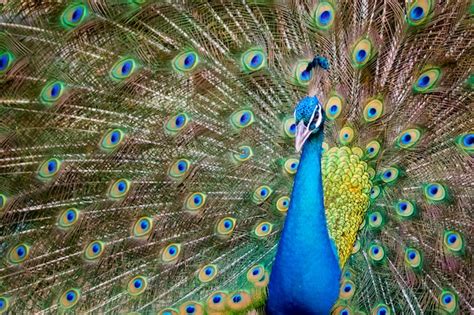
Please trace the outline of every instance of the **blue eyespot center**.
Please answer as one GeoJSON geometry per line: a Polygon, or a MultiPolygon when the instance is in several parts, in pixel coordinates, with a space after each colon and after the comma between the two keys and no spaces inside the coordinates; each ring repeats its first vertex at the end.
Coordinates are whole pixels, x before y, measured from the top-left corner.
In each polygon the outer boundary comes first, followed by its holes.
{"type": "Polygon", "coordinates": [[[346,285],[344,288],[344,292],[348,293],[349,292],[351,291],[352,287],[350,285],[346,285]]]}
{"type": "Polygon", "coordinates": [[[306,81],[310,80],[311,75],[310,71],[305,70],[301,72],[301,80],[306,81]]]}
{"type": "Polygon", "coordinates": [[[372,116],[376,115],[377,111],[375,108],[371,107],[368,111],[369,117],[374,117],[372,116]]]}
{"type": "Polygon", "coordinates": [[[75,211],[71,210],[69,210],[66,214],[66,218],[68,222],[70,222],[74,220],[76,215],[75,216],[75,211]]]}
{"type": "Polygon", "coordinates": [[[390,178],[392,176],[392,172],[390,171],[386,171],[384,175],[385,178],[390,178]]]}
{"type": "Polygon", "coordinates": [[[291,124],[289,128],[289,129],[291,133],[295,133],[296,129],[296,125],[295,124],[291,124]]]}
{"type": "Polygon", "coordinates": [[[432,186],[429,191],[431,195],[436,195],[438,192],[438,187],[434,186],[432,186]]]}
{"type": "Polygon", "coordinates": [[[117,190],[118,188],[119,192],[124,192],[126,189],[126,183],[124,181],[120,181],[117,185],[117,190]]]}
{"type": "Polygon", "coordinates": [[[464,137],[463,141],[465,146],[472,147],[474,144],[474,134],[469,134],[465,136],[464,137]]]}
{"type": "Polygon", "coordinates": [[[363,62],[366,58],[367,54],[366,50],[362,49],[361,49],[357,52],[356,56],[356,60],[359,62],[363,62]]]}
{"type": "Polygon", "coordinates": [[[201,196],[197,195],[193,198],[193,202],[197,205],[200,204],[202,200],[201,196]]]}
{"type": "Polygon", "coordinates": [[[369,153],[372,153],[376,150],[372,147],[371,147],[368,149],[369,153]]]}
{"type": "Polygon", "coordinates": [[[448,243],[452,244],[456,242],[457,240],[457,236],[455,235],[450,235],[448,238],[448,243]]]}
{"type": "Polygon", "coordinates": [[[422,18],[424,15],[424,11],[422,7],[416,6],[411,10],[410,15],[410,17],[414,20],[418,20],[422,18]]]}
{"type": "Polygon", "coordinates": [[[73,291],[69,291],[66,295],[66,297],[67,301],[71,302],[72,301],[75,299],[75,293],[73,291]]]}
{"type": "Polygon", "coordinates": [[[48,171],[50,172],[54,172],[56,170],[57,164],[55,160],[52,160],[48,162],[48,171]]]}
{"type": "Polygon", "coordinates": [[[231,226],[232,225],[230,221],[226,220],[224,223],[224,227],[227,229],[229,229],[231,226]]]}
{"type": "Polygon", "coordinates": [[[405,134],[402,138],[402,142],[405,143],[405,144],[410,142],[412,138],[410,134],[405,134]]]}
{"type": "Polygon", "coordinates": [[[121,74],[123,75],[127,75],[131,72],[132,68],[132,61],[130,60],[126,60],[128,61],[124,62],[121,68],[121,74]]]}
{"type": "Polygon", "coordinates": [[[24,256],[26,252],[25,247],[22,245],[18,247],[16,251],[17,255],[21,258],[24,257],[24,256]]]}
{"type": "Polygon", "coordinates": [[[83,7],[82,6],[78,6],[74,11],[72,15],[71,20],[72,23],[76,23],[79,22],[83,15],[84,11],[83,7]]]}
{"type": "Polygon", "coordinates": [[[140,279],[136,279],[133,284],[135,288],[139,289],[139,287],[140,289],[142,285],[142,281],[140,279]]]}
{"type": "Polygon", "coordinates": [[[330,112],[334,114],[335,113],[337,112],[338,108],[338,106],[336,105],[332,105],[330,108],[330,112]]]}
{"type": "Polygon", "coordinates": [[[195,62],[195,55],[192,53],[191,53],[187,55],[184,60],[184,66],[187,68],[189,68],[193,66],[195,62]]]}
{"type": "Polygon", "coordinates": [[[266,232],[268,229],[268,224],[267,226],[266,224],[261,227],[261,228],[263,232],[266,232]]]}
{"type": "Polygon", "coordinates": [[[375,214],[371,216],[371,220],[374,222],[377,221],[377,215],[375,214]]]}
{"type": "Polygon", "coordinates": [[[446,295],[443,300],[445,304],[449,304],[452,300],[452,297],[450,295],[446,295]]]}
{"type": "Polygon", "coordinates": [[[93,243],[92,249],[93,253],[98,253],[100,249],[100,245],[96,243],[94,245],[93,243]]]}
{"type": "Polygon", "coordinates": [[[190,306],[186,307],[186,312],[190,314],[194,313],[195,311],[195,307],[193,306],[190,306]]]}
{"type": "Polygon", "coordinates": [[[148,228],[149,224],[147,220],[143,219],[140,223],[140,225],[141,229],[146,230],[148,228]]]}
{"type": "Polygon", "coordinates": [[[349,315],[349,312],[347,310],[343,310],[343,312],[342,310],[340,314],[343,315],[349,315]]]}
{"type": "Polygon", "coordinates": [[[112,144],[116,144],[118,141],[120,137],[120,133],[117,131],[115,131],[111,133],[110,140],[112,144]]]}
{"type": "Polygon", "coordinates": [[[257,275],[261,272],[260,271],[258,268],[256,268],[252,271],[252,275],[256,276],[257,275]]]}
{"type": "Polygon", "coordinates": [[[417,254],[413,251],[411,251],[408,256],[410,260],[411,260],[415,259],[416,255],[417,254]]]}
{"type": "Polygon", "coordinates": [[[375,255],[379,253],[379,248],[378,247],[374,247],[372,250],[373,254],[375,254],[375,255]]]}
{"type": "Polygon", "coordinates": [[[259,66],[262,62],[262,56],[259,54],[255,54],[252,58],[250,62],[251,67],[255,68],[259,66]]]}
{"type": "Polygon", "coordinates": [[[168,252],[170,255],[174,255],[176,253],[176,249],[174,246],[169,248],[168,252]]]}
{"type": "Polygon", "coordinates": [[[182,115],[178,115],[175,120],[176,127],[178,127],[178,128],[182,126],[183,125],[185,121],[185,117],[182,115]]]}
{"type": "Polygon", "coordinates": [[[177,166],[179,171],[182,172],[184,172],[186,169],[186,162],[182,161],[180,161],[177,166]]]}
{"type": "Polygon", "coordinates": [[[400,210],[402,211],[406,211],[408,207],[407,203],[401,203],[400,206],[400,210]]]}
{"type": "Polygon", "coordinates": [[[283,206],[287,206],[288,204],[288,202],[287,201],[283,201],[283,206]]]}
{"type": "Polygon", "coordinates": [[[2,310],[5,306],[6,304],[4,298],[0,298],[0,310],[2,310]]]}
{"type": "Polygon", "coordinates": [[[267,190],[265,189],[261,189],[260,194],[263,198],[264,197],[267,195],[267,190]]]}
{"type": "Polygon", "coordinates": [[[430,83],[430,79],[428,75],[425,75],[421,77],[418,81],[418,86],[422,88],[426,87],[430,83]]]}
{"type": "Polygon", "coordinates": [[[0,71],[2,71],[6,69],[9,64],[10,60],[10,58],[9,54],[5,53],[4,54],[0,56],[0,71]]]}
{"type": "Polygon", "coordinates": [[[249,113],[246,113],[246,112],[242,114],[240,118],[240,123],[243,125],[247,123],[248,123],[249,119],[250,121],[250,117],[249,113]]]}
{"type": "Polygon", "coordinates": [[[219,295],[217,295],[213,297],[213,303],[218,304],[216,303],[220,303],[222,299],[221,298],[219,295]]]}
{"type": "Polygon", "coordinates": [[[55,83],[52,87],[50,92],[50,96],[53,98],[57,97],[59,94],[61,89],[61,85],[59,83],[55,83]]]}
{"type": "Polygon", "coordinates": [[[211,269],[213,268],[209,267],[205,269],[205,273],[207,276],[211,275],[213,270],[211,269]]]}
{"type": "Polygon", "coordinates": [[[331,12],[328,10],[324,11],[320,14],[320,23],[324,25],[326,25],[330,22],[331,16],[331,12]]]}
{"type": "Polygon", "coordinates": [[[386,309],[384,308],[383,308],[378,311],[378,315],[386,315],[387,313],[386,309]]]}
{"type": "Polygon", "coordinates": [[[233,296],[233,299],[232,299],[234,303],[239,303],[242,299],[243,298],[239,295],[237,295],[233,296]]]}

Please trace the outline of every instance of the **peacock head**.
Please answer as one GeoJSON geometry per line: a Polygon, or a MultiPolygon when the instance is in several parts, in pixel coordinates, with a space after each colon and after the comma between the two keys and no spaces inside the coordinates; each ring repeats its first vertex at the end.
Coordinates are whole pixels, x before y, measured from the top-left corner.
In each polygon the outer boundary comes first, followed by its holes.
{"type": "Polygon", "coordinates": [[[304,144],[311,136],[323,132],[324,120],[324,112],[322,106],[317,97],[313,96],[308,96],[300,100],[296,107],[294,114],[295,122],[297,126],[295,143],[295,147],[297,152],[301,151],[304,144]]]}

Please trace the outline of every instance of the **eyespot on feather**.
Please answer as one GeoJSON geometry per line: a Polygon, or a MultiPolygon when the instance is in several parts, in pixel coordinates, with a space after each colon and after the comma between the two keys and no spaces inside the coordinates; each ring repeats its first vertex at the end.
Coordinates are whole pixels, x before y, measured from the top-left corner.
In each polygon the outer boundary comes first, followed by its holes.
{"type": "Polygon", "coordinates": [[[339,133],[339,140],[342,145],[347,145],[351,143],[354,139],[355,135],[354,129],[348,126],[346,126],[342,128],[339,133]]]}
{"type": "Polygon", "coordinates": [[[61,167],[62,163],[63,162],[56,158],[50,158],[42,163],[39,167],[38,170],[38,178],[41,180],[48,181],[50,180],[57,175],[61,167]]]}
{"type": "Polygon", "coordinates": [[[63,96],[66,89],[66,85],[63,82],[59,81],[51,81],[46,84],[41,91],[40,96],[40,102],[44,105],[48,107],[49,107],[53,105],[63,96]]]}
{"type": "Polygon", "coordinates": [[[102,150],[107,151],[112,151],[120,145],[123,141],[125,137],[125,133],[120,129],[116,128],[114,129],[108,130],[102,138],[99,145],[102,150]]]}
{"type": "Polygon", "coordinates": [[[169,118],[165,126],[165,130],[168,134],[173,135],[177,134],[180,130],[184,129],[190,121],[190,117],[185,113],[183,112],[169,118]]]}
{"type": "Polygon", "coordinates": [[[206,194],[199,192],[194,192],[189,195],[186,199],[185,204],[185,208],[190,211],[195,211],[200,209],[205,205],[206,199],[206,194]]]}
{"type": "Polygon", "coordinates": [[[469,155],[474,155],[474,131],[472,131],[461,135],[456,138],[456,145],[465,152],[469,155]]]}
{"type": "Polygon", "coordinates": [[[379,99],[373,99],[366,104],[363,111],[363,115],[365,122],[370,123],[368,122],[373,122],[380,118],[383,113],[384,109],[384,107],[383,102],[379,99]]]}
{"type": "Polygon", "coordinates": [[[269,198],[273,191],[270,187],[266,185],[261,185],[263,186],[260,186],[254,191],[253,196],[252,198],[255,203],[260,204],[262,203],[269,198]]]}
{"type": "Polygon", "coordinates": [[[0,296],[0,314],[6,313],[8,310],[10,306],[10,299],[5,296],[0,296]]]}
{"type": "Polygon", "coordinates": [[[266,55],[262,49],[256,48],[252,48],[243,53],[241,57],[241,62],[244,72],[252,72],[257,71],[265,67],[266,63],[266,55]]]}
{"type": "Polygon", "coordinates": [[[228,307],[233,311],[240,311],[246,309],[251,303],[251,298],[249,293],[245,291],[236,291],[238,292],[230,293],[227,302],[228,307]]]}
{"type": "Polygon", "coordinates": [[[235,112],[230,116],[230,118],[231,126],[235,129],[237,130],[248,127],[254,122],[254,115],[252,111],[248,110],[240,110],[235,112]]]}
{"type": "Polygon", "coordinates": [[[81,293],[79,289],[73,288],[71,288],[67,290],[60,296],[59,301],[61,308],[65,309],[69,309],[75,306],[79,301],[81,297],[81,293]]]}
{"type": "Polygon", "coordinates": [[[127,285],[127,292],[132,296],[137,296],[142,294],[146,289],[148,285],[147,278],[143,276],[139,275],[137,275],[130,280],[127,285]]]}
{"type": "Polygon", "coordinates": [[[396,167],[387,167],[389,168],[385,168],[380,175],[381,180],[385,183],[388,184],[392,184],[396,182],[396,181],[399,177],[401,173],[399,169],[396,167]]]}
{"type": "Polygon", "coordinates": [[[202,315],[204,314],[204,310],[202,305],[200,303],[193,301],[189,301],[184,303],[179,307],[179,314],[182,315],[202,315]]]}
{"type": "Polygon", "coordinates": [[[110,71],[110,76],[113,80],[118,81],[122,81],[128,78],[133,75],[136,71],[138,67],[138,64],[136,60],[132,58],[126,57],[125,57],[116,62],[110,71]]]}
{"type": "Polygon", "coordinates": [[[385,222],[385,218],[383,214],[381,212],[377,211],[374,211],[368,214],[368,221],[369,227],[373,230],[381,229],[384,226],[385,222]]]}
{"type": "Polygon", "coordinates": [[[145,216],[140,218],[135,222],[135,223],[132,230],[132,236],[136,238],[145,238],[149,236],[153,230],[154,222],[153,224],[153,219],[150,217],[145,216]]]}
{"type": "Polygon", "coordinates": [[[125,197],[128,193],[130,189],[131,184],[129,180],[123,178],[115,181],[109,186],[108,194],[109,198],[114,199],[121,199],[125,197]]]}
{"type": "Polygon", "coordinates": [[[409,219],[413,218],[416,214],[416,207],[412,201],[407,200],[401,199],[403,200],[399,200],[395,206],[395,210],[397,215],[402,219],[409,219]]]}
{"type": "Polygon", "coordinates": [[[171,165],[168,171],[168,174],[170,178],[175,179],[180,179],[184,177],[188,172],[190,168],[191,164],[189,160],[185,159],[178,159],[171,165]]]}
{"type": "Polygon", "coordinates": [[[431,203],[435,203],[445,201],[447,200],[448,196],[446,187],[439,183],[429,183],[424,185],[424,194],[427,201],[431,203]]]}
{"type": "Polygon", "coordinates": [[[175,71],[179,73],[185,73],[191,71],[196,68],[200,60],[198,55],[195,51],[189,50],[183,52],[179,54],[173,59],[172,64],[175,71]]]}
{"type": "Polygon", "coordinates": [[[16,265],[22,263],[29,257],[30,251],[30,246],[25,243],[20,243],[9,250],[7,255],[7,259],[10,264],[16,265]]]}
{"type": "Polygon", "coordinates": [[[327,30],[331,28],[334,22],[335,16],[335,9],[333,5],[329,2],[325,1],[321,1],[318,5],[314,11],[313,16],[313,21],[317,28],[321,30],[327,30]]]}
{"type": "Polygon", "coordinates": [[[423,259],[421,253],[416,249],[411,247],[407,247],[405,250],[405,255],[404,257],[406,265],[414,269],[419,269],[422,267],[423,259]]]}
{"type": "Polygon", "coordinates": [[[352,63],[355,68],[361,68],[365,66],[374,56],[374,49],[373,45],[371,41],[368,37],[363,37],[357,41],[353,48],[351,53],[351,57],[352,63]]]}
{"type": "Polygon", "coordinates": [[[232,154],[232,155],[234,162],[239,163],[244,162],[250,159],[253,155],[253,150],[250,146],[242,145],[243,146],[239,146],[237,150],[239,152],[232,154]]]}
{"type": "Polygon", "coordinates": [[[172,308],[165,308],[158,312],[158,315],[179,315],[177,310],[172,308]]]}
{"type": "Polygon", "coordinates": [[[295,175],[298,168],[299,160],[294,158],[288,158],[284,163],[284,171],[289,175],[295,175]]]}
{"type": "Polygon", "coordinates": [[[375,263],[382,263],[385,258],[385,249],[380,245],[373,243],[369,246],[368,250],[368,254],[370,259],[375,263]]]}
{"type": "Polygon", "coordinates": [[[366,145],[365,156],[368,159],[372,159],[378,156],[379,153],[381,148],[381,143],[376,140],[372,140],[366,145]]]}
{"type": "Polygon", "coordinates": [[[218,236],[227,237],[229,237],[233,232],[235,228],[236,223],[236,219],[232,217],[225,217],[220,220],[219,221],[216,226],[216,232],[218,236]]]}
{"type": "Polygon", "coordinates": [[[4,50],[0,50],[0,76],[3,75],[9,71],[14,63],[15,58],[14,56],[11,52],[4,50]]]}
{"type": "Polygon", "coordinates": [[[313,75],[313,71],[306,71],[306,69],[310,61],[311,60],[302,60],[297,63],[294,68],[293,73],[293,77],[295,84],[296,84],[303,87],[307,87],[313,75]]]}
{"type": "Polygon", "coordinates": [[[78,222],[80,213],[78,209],[76,208],[68,208],[61,213],[58,219],[58,226],[63,229],[67,229],[74,225],[74,224],[78,222]]]}
{"type": "Polygon", "coordinates": [[[439,296],[438,299],[440,307],[444,310],[450,314],[452,314],[456,313],[458,309],[458,305],[457,301],[458,299],[456,295],[450,290],[443,290],[439,296]]]}
{"type": "Polygon", "coordinates": [[[7,199],[6,195],[2,194],[0,194],[0,210],[4,209],[8,201],[8,197],[7,199]]]}
{"type": "Polygon", "coordinates": [[[86,247],[84,251],[84,258],[89,261],[93,261],[96,260],[103,255],[105,247],[105,244],[100,241],[97,240],[90,242],[86,247]]]}
{"type": "Polygon", "coordinates": [[[260,237],[264,237],[269,235],[271,233],[273,226],[274,225],[269,222],[265,221],[263,221],[256,226],[254,230],[255,235],[260,238],[260,237]]]}
{"type": "Polygon", "coordinates": [[[290,198],[287,196],[283,196],[279,198],[278,198],[276,202],[276,208],[279,212],[284,213],[286,213],[289,207],[290,202],[290,198]]]}
{"type": "Polygon", "coordinates": [[[383,303],[379,303],[373,308],[371,314],[374,315],[391,315],[391,312],[387,305],[386,305],[383,303]]]}
{"type": "Polygon", "coordinates": [[[465,246],[464,238],[462,234],[456,231],[450,230],[448,230],[444,232],[443,239],[443,245],[446,250],[451,253],[456,255],[460,255],[464,254],[464,250],[465,246]]]}
{"type": "Polygon", "coordinates": [[[225,311],[228,298],[228,296],[226,292],[222,291],[216,291],[211,294],[207,300],[207,307],[213,311],[225,311]]]}
{"type": "Polygon", "coordinates": [[[397,139],[397,146],[403,149],[407,149],[412,147],[416,145],[419,141],[422,135],[421,129],[413,128],[411,129],[407,129],[401,132],[397,139]]]}
{"type": "Polygon", "coordinates": [[[162,252],[162,261],[166,263],[168,263],[175,262],[179,257],[181,250],[181,245],[177,243],[172,243],[165,247],[162,252]]]}
{"type": "Polygon", "coordinates": [[[282,125],[283,127],[283,132],[284,136],[291,139],[295,138],[296,134],[296,125],[294,117],[289,117],[284,120],[282,125]]]}
{"type": "Polygon", "coordinates": [[[328,120],[333,120],[337,119],[340,115],[342,111],[343,107],[343,98],[337,95],[332,95],[327,101],[325,107],[325,113],[328,120]]]}
{"type": "Polygon", "coordinates": [[[432,0],[419,0],[415,1],[411,1],[407,8],[407,12],[406,16],[408,24],[411,26],[419,26],[425,23],[429,20],[431,14],[434,7],[434,4],[432,0]]]}
{"type": "Polygon", "coordinates": [[[433,67],[426,70],[421,73],[416,80],[413,85],[413,91],[416,93],[428,93],[434,90],[437,86],[439,82],[442,72],[440,68],[433,67]]]}
{"type": "Polygon", "coordinates": [[[351,298],[354,294],[355,290],[355,283],[350,280],[344,280],[340,288],[339,297],[342,299],[347,300],[351,298]]]}
{"type": "Polygon", "coordinates": [[[76,27],[82,23],[88,15],[88,10],[87,6],[81,3],[76,3],[68,6],[63,12],[60,19],[62,26],[67,29],[71,29],[76,27]]]}
{"type": "Polygon", "coordinates": [[[209,264],[204,266],[199,270],[198,274],[198,278],[201,283],[206,283],[211,281],[217,276],[218,270],[216,265],[214,264],[209,264]]]}

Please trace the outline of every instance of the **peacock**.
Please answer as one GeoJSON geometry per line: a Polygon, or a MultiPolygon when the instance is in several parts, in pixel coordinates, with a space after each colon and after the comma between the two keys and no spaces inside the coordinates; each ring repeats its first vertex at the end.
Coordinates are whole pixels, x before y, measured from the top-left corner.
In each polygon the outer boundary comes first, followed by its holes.
{"type": "Polygon", "coordinates": [[[398,0],[172,1],[126,0],[21,1],[7,0],[0,7],[0,314],[222,314],[474,314],[473,257],[469,242],[474,232],[474,139],[473,72],[474,4],[470,1],[398,0]]]}

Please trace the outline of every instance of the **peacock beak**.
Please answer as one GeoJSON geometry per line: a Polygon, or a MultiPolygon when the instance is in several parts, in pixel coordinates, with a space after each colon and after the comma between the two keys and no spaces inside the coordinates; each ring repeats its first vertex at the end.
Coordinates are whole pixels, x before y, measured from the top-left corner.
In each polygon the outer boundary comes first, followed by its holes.
{"type": "Polygon", "coordinates": [[[318,104],[313,111],[312,115],[307,126],[305,125],[303,119],[298,123],[296,133],[295,146],[296,152],[300,152],[304,144],[308,139],[312,133],[317,132],[317,131],[322,123],[323,114],[322,113],[322,107],[318,104]],[[310,128],[313,124],[313,129],[310,128]]]}
{"type": "Polygon", "coordinates": [[[296,133],[295,146],[296,152],[300,152],[304,144],[312,133],[312,129],[311,131],[308,125],[307,127],[302,120],[298,123],[296,133]]]}

